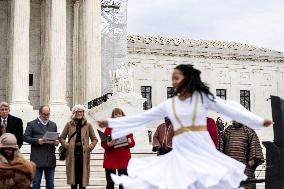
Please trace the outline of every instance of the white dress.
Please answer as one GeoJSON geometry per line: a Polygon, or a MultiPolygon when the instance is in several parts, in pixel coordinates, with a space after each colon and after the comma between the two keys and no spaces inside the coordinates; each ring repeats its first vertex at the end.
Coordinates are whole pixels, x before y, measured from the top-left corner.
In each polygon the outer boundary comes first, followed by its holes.
{"type": "Polygon", "coordinates": [[[200,95],[197,91],[191,96],[193,97],[182,101],[177,97],[167,100],[156,107],[137,115],[118,118],[108,120],[109,127],[113,128],[112,133],[112,138],[118,138],[133,132],[137,129],[142,127],[152,121],[161,119],[165,117],[169,117],[173,125],[175,131],[175,135],[173,139],[173,150],[165,155],[141,158],[131,158],[128,165],[128,176],[120,176],[112,175],[112,178],[116,184],[122,184],[125,189],[220,189],[229,189],[238,188],[241,181],[247,178],[244,174],[245,165],[219,152],[215,147],[206,128],[207,120],[206,120],[208,108],[224,115],[255,129],[261,127],[264,120],[244,108],[239,104],[225,101],[217,97],[214,101],[210,100],[205,94],[200,95]]]}

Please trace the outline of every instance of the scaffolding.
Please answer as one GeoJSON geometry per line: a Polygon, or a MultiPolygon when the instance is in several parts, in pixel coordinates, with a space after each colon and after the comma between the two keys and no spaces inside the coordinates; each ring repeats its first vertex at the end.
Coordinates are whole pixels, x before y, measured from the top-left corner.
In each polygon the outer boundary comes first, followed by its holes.
{"type": "Polygon", "coordinates": [[[102,12],[101,10],[102,18],[102,38],[101,42],[102,52],[101,50],[102,56],[102,93],[104,94],[112,92],[112,85],[111,71],[115,70],[120,67],[127,62],[127,0],[101,0],[102,12]]]}

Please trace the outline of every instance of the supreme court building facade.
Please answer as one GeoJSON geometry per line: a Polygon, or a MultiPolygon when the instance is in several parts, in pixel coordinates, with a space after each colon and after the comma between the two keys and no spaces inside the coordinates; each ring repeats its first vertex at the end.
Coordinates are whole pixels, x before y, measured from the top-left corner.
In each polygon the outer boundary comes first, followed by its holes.
{"type": "MultiPolygon", "coordinates": [[[[62,110],[70,113],[70,108],[75,104],[85,104],[89,101],[101,96],[104,87],[102,83],[107,80],[108,74],[101,74],[105,65],[101,60],[101,6],[100,1],[90,0],[0,0],[0,101],[8,101],[12,106],[13,111],[26,112],[37,110],[41,104],[49,104],[53,110],[62,110]]],[[[133,87],[132,92],[142,95],[146,101],[141,109],[148,109],[171,97],[173,91],[171,85],[171,71],[177,64],[192,64],[202,71],[202,79],[209,85],[212,92],[222,98],[239,102],[247,108],[261,116],[271,118],[271,111],[269,97],[273,95],[284,97],[284,60],[283,53],[274,50],[241,43],[204,40],[182,39],[163,37],[128,35],[127,40],[127,59],[122,68],[134,71],[129,76],[133,87]]],[[[117,91],[108,88],[104,93],[117,91]]],[[[26,121],[31,118],[22,118],[26,121]]]]}

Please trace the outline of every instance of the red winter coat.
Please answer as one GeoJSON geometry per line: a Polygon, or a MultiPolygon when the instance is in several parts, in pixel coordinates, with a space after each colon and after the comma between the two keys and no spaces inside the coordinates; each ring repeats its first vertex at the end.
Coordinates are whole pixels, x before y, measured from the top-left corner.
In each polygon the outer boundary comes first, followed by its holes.
{"type": "MultiPolygon", "coordinates": [[[[127,134],[127,138],[130,138],[131,142],[129,145],[130,146],[125,146],[116,148],[110,147],[107,144],[107,142],[101,142],[101,146],[105,149],[104,158],[103,167],[109,169],[126,169],[128,165],[128,163],[131,157],[130,151],[130,147],[131,148],[135,146],[135,142],[133,138],[133,134],[129,134],[128,136],[127,134]]],[[[104,133],[107,135],[111,135],[111,128],[106,128],[104,133]]]]}
{"type": "Polygon", "coordinates": [[[218,129],[215,122],[212,118],[207,117],[207,128],[210,135],[216,147],[217,147],[218,143],[218,129]]]}

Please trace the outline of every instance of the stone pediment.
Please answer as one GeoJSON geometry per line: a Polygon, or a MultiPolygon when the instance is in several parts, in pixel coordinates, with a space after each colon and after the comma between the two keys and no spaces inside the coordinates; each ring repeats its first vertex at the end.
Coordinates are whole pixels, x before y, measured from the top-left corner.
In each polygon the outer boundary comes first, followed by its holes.
{"type": "Polygon", "coordinates": [[[217,59],[235,59],[239,60],[262,61],[279,61],[284,62],[284,58],[283,53],[271,49],[258,47],[252,45],[244,44],[246,43],[229,42],[213,40],[198,40],[192,39],[174,38],[150,36],[129,35],[127,41],[128,39],[128,52],[138,53],[155,54],[159,54],[173,56],[182,56],[203,57],[217,59]]]}

